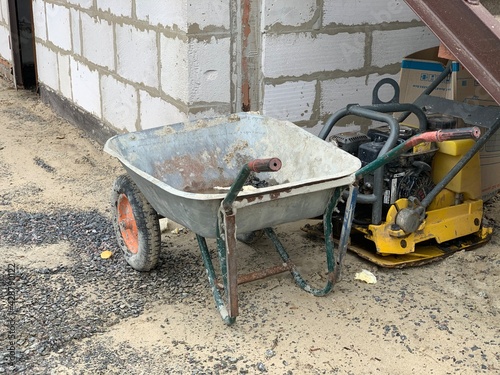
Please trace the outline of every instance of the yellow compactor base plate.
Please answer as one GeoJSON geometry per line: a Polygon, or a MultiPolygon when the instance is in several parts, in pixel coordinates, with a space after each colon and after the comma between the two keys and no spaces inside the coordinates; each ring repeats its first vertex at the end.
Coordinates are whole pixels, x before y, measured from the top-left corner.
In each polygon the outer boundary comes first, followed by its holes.
{"type": "MultiPolygon", "coordinates": [[[[367,240],[361,233],[352,232],[350,242],[348,249],[363,258],[379,266],[386,268],[403,268],[407,267],[418,266],[437,261],[451,255],[456,252],[472,250],[485,244],[491,239],[492,233],[492,228],[483,226],[482,229],[475,233],[439,244],[434,241],[428,241],[424,243],[417,244],[414,252],[409,254],[385,255],[376,254],[375,245],[372,241],[367,240]]],[[[313,238],[324,238],[322,223],[314,225],[305,225],[301,229],[313,238]]]]}

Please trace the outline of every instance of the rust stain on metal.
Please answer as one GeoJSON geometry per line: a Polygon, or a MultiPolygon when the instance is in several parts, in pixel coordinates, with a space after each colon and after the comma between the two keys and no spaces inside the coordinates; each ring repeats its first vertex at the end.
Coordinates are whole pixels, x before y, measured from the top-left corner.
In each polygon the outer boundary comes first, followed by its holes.
{"type": "Polygon", "coordinates": [[[236,243],[236,216],[231,214],[224,217],[226,232],[226,250],[227,248],[226,256],[227,278],[228,282],[227,286],[229,290],[227,291],[228,295],[229,314],[232,318],[238,316],[238,299],[237,286],[238,284],[237,279],[238,275],[237,270],[236,243]]]}
{"type": "Polygon", "coordinates": [[[223,176],[223,169],[218,166],[220,162],[215,155],[209,155],[203,159],[198,155],[181,155],[168,160],[154,162],[152,176],[179,190],[190,192],[207,192],[220,193],[220,191],[213,191],[213,186],[227,186],[231,185],[233,181],[223,176]],[[212,178],[208,182],[205,176],[207,169],[211,170],[213,174],[218,176],[216,178],[212,178]],[[180,181],[174,182],[173,176],[180,176],[180,181]]]}
{"type": "Polygon", "coordinates": [[[248,62],[248,52],[249,38],[251,31],[250,19],[251,7],[251,0],[242,0],[242,32],[243,36],[242,41],[242,59],[241,63],[242,75],[242,111],[246,112],[250,111],[251,107],[250,92],[250,82],[248,62]]]}
{"type": "Polygon", "coordinates": [[[251,203],[257,200],[262,200],[264,197],[264,195],[256,195],[258,196],[252,195],[254,196],[245,196],[243,199],[247,200],[250,204],[251,203]]]}
{"type": "Polygon", "coordinates": [[[272,201],[273,200],[279,199],[279,198],[281,194],[279,191],[277,192],[272,192],[269,194],[272,201]]]}
{"type": "Polygon", "coordinates": [[[275,275],[289,271],[293,268],[293,263],[289,262],[282,265],[279,265],[262,270],[250,273],[245,274],[238,276],[238,284],[242,284],[262,279],[275,275]]]}

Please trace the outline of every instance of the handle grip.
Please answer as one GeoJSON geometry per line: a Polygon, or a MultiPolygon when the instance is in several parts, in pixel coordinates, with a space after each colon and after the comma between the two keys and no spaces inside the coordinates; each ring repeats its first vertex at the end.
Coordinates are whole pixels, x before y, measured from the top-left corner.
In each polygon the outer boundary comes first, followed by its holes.
{"type": "Polygon", "coordinates": [[[256,159],[248,163],[248,167],[251,171],[256,172],[275,172],[280,170],[282,166],[282,162],[279,158],[273,157],[275,158],[260,159],[256,159]]]}
{"type": "Polygon", "coordinates": [[[469,139],[474,139],[476,140],[480,138],[481,134],[481,130],[477,127],[472,127],[468,128],[448,129],[442,129],[436,132],[436,138],[438,142],[450,140],[469,139]]]}

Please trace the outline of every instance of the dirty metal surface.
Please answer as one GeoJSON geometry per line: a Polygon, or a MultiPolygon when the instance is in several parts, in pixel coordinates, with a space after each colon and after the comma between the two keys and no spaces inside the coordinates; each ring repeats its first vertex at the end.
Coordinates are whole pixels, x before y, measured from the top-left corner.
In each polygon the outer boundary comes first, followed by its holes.
{"type": "Polygon", "coordinates": [[[493,98],[500,105],[500,61],[497,57],[500,53],[500,22],[477,0],[404,0],[427,25],[456,58],[475,78],[493,98]]]}
{"type": "Polygon", "coordinates": [[[159,214],[176,222],[204,237],[216,238],[216,220],[222,199],[226,197],[227,191],[222,191],[214,187],[228,187],[234,182],[243,165],[255,159],[277,157],[284,163],[280,171],[259,173],[259,178],[269,182],[269,186],[247,191],[243,190],[234,205],[238,210],[236,225],[242,233],[317,216],[323,214],[334,187],[350,185],[354,180],[354,174],[361,166],[359,159],[288,122],[252,114],[241,114],[171,125],[148,130],[115,136],[106,143],[104,150],[120,161],[143,194],[159,214]]]}

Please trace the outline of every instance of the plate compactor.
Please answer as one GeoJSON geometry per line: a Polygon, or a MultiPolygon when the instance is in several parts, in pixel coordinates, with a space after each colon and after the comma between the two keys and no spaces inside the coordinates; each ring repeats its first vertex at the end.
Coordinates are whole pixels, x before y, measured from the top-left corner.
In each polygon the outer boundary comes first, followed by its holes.
{"type": "MultiPolygon", "coordinates": [[[[332,115],[318,136],[359,157],[363,166],[372,166],[380,160],[378,167],[359,173],[356,185],[357,193],[356,206],[353,215],[349,249],[364,258],[380,266],[396,268],[427,263],[460,250],[468,250],[484,244],[491,238],[492,229],[484,218],[481,191],[481,171],[479,151],[500,126],[500,111],[498,107],[484,108],[477,112],[477,107],[430,96],[426,92],[413,104],[399,104],[397,98],[388,103],[377,102],[378,95],[374,91],[374,104],[370,106],[351,105],[332,115]],[[481,126],[483,134],[476,140],[471,139],[451,140],[440,142],[424,142],[388,161],[383,159],[393,149],[417,134],[431,130],[448,129],[460,130],[460,126],[481,126]],[[386,123],[386,125],[364,132],[344,132],[329,136],[334,125],[342,118],[351,115],[386,123]],[[415,114],[419,121],[419,127],[405,126],[403,120],[411,113],[415,114]],[[402,113],[397,119],[390,113],[402,113]]],[[[345,208],[340,205],[338,214],[333,216],[334,236],[339,235],[345,222],[345,208]]],[[[301,229],[314,236],[323,232],[321,223],[316,225],[307,225],[301,229]]],[[[397,88],[397,82],[387,82],[397,88]]]]}

